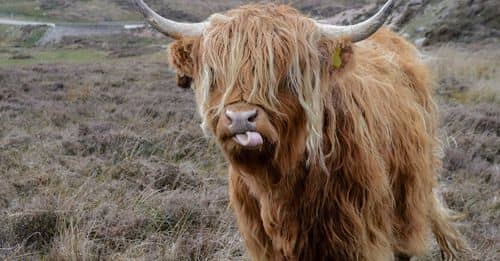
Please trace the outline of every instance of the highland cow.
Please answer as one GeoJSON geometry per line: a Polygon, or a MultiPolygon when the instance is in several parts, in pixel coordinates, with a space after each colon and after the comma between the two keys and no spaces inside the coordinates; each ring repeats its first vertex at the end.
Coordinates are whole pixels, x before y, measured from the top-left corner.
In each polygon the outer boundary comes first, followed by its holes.
{"type": "Polygon", "coordinates": [[[288,5],[262,4],[245,5],[222,14],[213,15],[204,23],[180,23],[161,17],[140,0],[137,5],[153,27],[176,40],[170,46],[170,63],[177,72],[179,86],[193,87],[204,130],[216,140],[229,163],[230,203],[236,214],[239,228],[251,257],[256,260],[406,260],[413,256],[420,256],[427,252],[431,232],[435,235],[443,254],[450,258],[467,248],[435,194],[440,163],[440,146],[436,132],[436,108],[431,91],[431,78],[416,49],[408,42],[382,26],[392,9],[393,1],[388,1],[377,14],[364,22],[350,26],[338,26],[323,23],[302,15],[288,5]]]}

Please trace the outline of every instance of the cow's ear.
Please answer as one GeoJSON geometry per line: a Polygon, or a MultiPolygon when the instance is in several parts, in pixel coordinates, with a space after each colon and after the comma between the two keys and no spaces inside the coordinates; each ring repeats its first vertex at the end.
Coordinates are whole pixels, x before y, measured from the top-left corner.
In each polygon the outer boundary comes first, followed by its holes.
{"type": "Polygon", "coordinates": [[[352,45],[349,41],[343,41],[327,39],[323,39],[319,44],[319,48],[321,55],[322,64],[326,66],[325,68],[329,71],[341,71],[347,67],[352,63],[353,50],[352,45]]]}
{"type": "Polygon", "coordinates": [[[184,88],[189,88],[193,79],[194,71],[193,49],[194,39],[188,38],[182,38],[172,43],[169,47],[169,62],[171,67],[176,71],[177,75],[177,86],[184,88]]]}
{"type": "Polygon", "coordinates": [[[346,67],[350,64],[353,52],[351,44],[340,44],[333,48],[331,52],[330,63],[334,70],[341,70],[346,67]]]}

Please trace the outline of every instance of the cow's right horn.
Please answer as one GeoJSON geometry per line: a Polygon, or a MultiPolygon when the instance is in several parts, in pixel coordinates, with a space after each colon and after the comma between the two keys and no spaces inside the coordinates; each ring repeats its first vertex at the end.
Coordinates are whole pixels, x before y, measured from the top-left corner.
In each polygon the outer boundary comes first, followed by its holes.
{"type": "Polygon", "coordinates": [[[374,15],[370,18],[364,21],[357,24],[344,26],[333,25],[321,22],[317,22],[323,34],[330,37],[350,37],[353,42],[361,41],[369,37],[379,29],[384,23],[390,15],[395,1],[393,0],[388,0],[380,10],[374,15]]]}
{"type": "Polygon", "coordinates": [[[157,30],[167,36],[177,39],[181,38],[183,36],[197,36],[201,35],[203,31],[207,24],[205,22],[199,23],[188,23],[178,22],[165,18],[161,16],[150,8],[143,0],[135,0],[136,5],[138,6],[139,10],[144,16],[147,20],[149,24],[157,30]]]}

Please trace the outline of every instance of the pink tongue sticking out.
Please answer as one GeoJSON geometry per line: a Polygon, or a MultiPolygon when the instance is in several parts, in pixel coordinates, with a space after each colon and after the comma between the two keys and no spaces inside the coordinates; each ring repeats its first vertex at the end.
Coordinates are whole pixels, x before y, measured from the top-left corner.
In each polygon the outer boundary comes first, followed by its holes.
{"type": "Polygon", "coordinates": [[[246,147],[254,147],[263,144],[263,140],[261,135],[257,132],[256,132],[249,131],[244,134],[237,134],[235,137],[235,141],[239,144],[246,147]]]}

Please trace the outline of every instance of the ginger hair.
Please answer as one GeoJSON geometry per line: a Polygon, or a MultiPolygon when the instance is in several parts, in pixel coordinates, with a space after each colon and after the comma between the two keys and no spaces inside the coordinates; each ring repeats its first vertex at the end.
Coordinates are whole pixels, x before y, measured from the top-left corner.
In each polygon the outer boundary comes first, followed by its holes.
{"type": "MultiPolygon", "coordinates": [[[[196,99],[205,129],[213,132],[224,107],[234,101],[242,99],[265,109],[276,128],[276,155],[265,165],[250,165],[230,159],[229,178],[231,204],[236,214],[240,230],[252,257],[257,260],[393,260],[394,254],[421,255],[427,251],[429,233],[434,232],[441,248],[448,257],[468,248],[452,225],[449,216],[436,198],[434,191],[440,166],[440,144],[436,133],[437,125],[436,106],[432,98],[432,84],[430,74],[415,48],[405,40],[387,29],[381,29],[367,40],[353,44],[348,38],[334,39],[323,37],[313,21],[289,6],[268,4],[244,6],[210,18],[210,25],[201,37],[183,39],[179,44],[189,47],[190,55],[171,55],[173,66],[183,73],[192,72],[196,99]],[[341,50],[341,66],[333,66],[332,55],[337,50],[341,50]],[[186,61],[192,62],[189,69],[184,68],[186,61]]],[[[170,51],[186,50],[174,44],[170,51]]]]}

